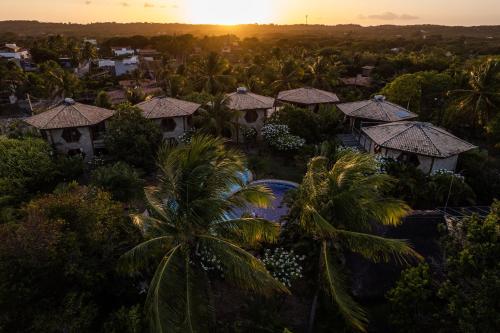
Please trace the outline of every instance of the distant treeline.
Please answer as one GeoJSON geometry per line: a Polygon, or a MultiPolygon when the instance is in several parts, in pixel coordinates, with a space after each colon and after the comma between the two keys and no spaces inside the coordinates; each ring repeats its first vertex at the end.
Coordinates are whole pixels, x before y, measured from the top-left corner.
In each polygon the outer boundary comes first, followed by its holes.
{"type": "Polygon", "coordinates": [[[158,23],[100,23],[84,24],[62,23],[46,23],[35,21],[0,21],[0,35],[11,34],[19,36],[36,36],[52,34],[61,34],[73,36],[105,38],[115,36],[128,36],[140,34],[145,36],[181,34],[191,34],[196,36],[233,34],[239,37],[266,37],[275,38],[309,36],[319,36],[364,38],[368,39],[393,38],[401,37],[406,38],[418,38],[440,36],[445,38],[454,37],[484,38],[491,41],[500,40],[500,25],[492,26],[476,26],[472,27],[428,25],[410,25],[406,26],[386,25],[365,27],[358,25],[277,25],[271,24],[261,25],[255,24],[231,26],[215,25],[198,25],[171,23],[166,24],[158,23]]]}

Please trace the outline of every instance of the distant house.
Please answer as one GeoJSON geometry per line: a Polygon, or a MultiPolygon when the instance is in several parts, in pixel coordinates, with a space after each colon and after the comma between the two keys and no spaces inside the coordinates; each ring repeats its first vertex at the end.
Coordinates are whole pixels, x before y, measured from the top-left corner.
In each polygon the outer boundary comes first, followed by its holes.
{"type": "Polygon", "coordinates": [[[239,130],[240,126],[246,126],[254,128],[259,135],[265,119],[268,117],[274,105],[274,98],[255,94],[250,92],[245,87],[239,87],[237,91],[226,96],[227,106],[230,110],[238,111],[240,115],[238,119],[238,125],[235,135],[238,140],[240,139],[240,135],[239,130]]]}
{"type": "Polygon", "coordinates": [[[373,123],[387,123],[408,120],[417,118],[419,116],[400,106],[387,101],[383,95],[376,95],[373,99],[362,101],[338,104],[337,107],[346,117],[348,119],[351,130],[356,129],[360,129],[362,124],[373,123]]]}
{"type": "Polygon", "coordinates": [[[129,47],[111,47],[111,50],[114,55],[114,56],[118,57],[127,56],[131,56],[135,54],[135,50],[129,47]]]}
{"type": "Polygon", "coordinates": [[[114,70],[115,65],[115,61],[110,59],[99,59],[98,62],[98,67],[101,68],[113,68],[114,70]]]}
{"type": "Polygon", "coordinates": [[[137,49],[136,52],[139,57],[147,61],[153,61],[159,58],[161,54],[157,50],[153,49],[137,49]]]}
{"type": "Polygon", "coordinates": [[[291,104],[296,106],[308,108],[314,111],[317,111],[320,105],[329,105],[337,103],[340,101],[338,97],[335,93],[314,88],[307,87],[279,92],[276,102],[280,103],[291,104]]]}
{"type": "Polygon", "coordinates": [[[30,117],[25,120],[28,124],[38,129],[44,138],[60,152],[70,155],[82,155],[85,160],[89,160],[99,151],[104,149],[103,136],[106,126],[106,121],[113,116],[114,111],[94,106],[77,103],[71,99],[65,99],[62,103],[42,113],[30,117]]]}
{"type": "Polygon", "coordinates": [[[115,60],[115,75],[117,76],[121,76],[123,75],[132,73],[134,71],[139,68],[139,60],[137,56],[132,56],[132,57],[120,60],[115,60]]]}
{"type": "Polygon", "coordinates": [[[392,158],[399,161],[404,161],[413,164],[424,172],[429,173],[442,169],[455,171],[459,154],[476,148],[475,146],[454,136],[443,129],[426,122],[407,121],[403,121],[362,128],[361,131],[360,143],[368,152],[392,158]]]}
{"type": "Polygon", "coordinates": [[[93,45],[96,46],[98,45],[97,40],[93,38],[84,38],[83,42],[84,44],[88,43],[93,45]]]}
{"type": "Polygon", "coordinates": [[[340,80],[344,85],[348,86],[352,86],[363,87],[367,88],[371,87],[373,81],[371,77],[366,77],[360,74],[358,74],[358,75],[354,77],[350,77],[340,78],[340,80]]]}
{"type": "Polygon", "coordinates": [[[13,43],[8,43],[3,46],[0,46],[0,58],[13,59],[22,60],[27,59],[29,58],[29,54],[28,50],[22,48],[13,43]]]}
{"type": "Polygon", "coordinates": [[[180,136],[192,127],[192,118],[195,113],[201,106],[200,104],[190,102],[167,97],[156,97],[135,105],[142,111],[145,118],[150,119],[158,123],[162,130],[164,139],[176,141],[179,136],[180,136]]]}

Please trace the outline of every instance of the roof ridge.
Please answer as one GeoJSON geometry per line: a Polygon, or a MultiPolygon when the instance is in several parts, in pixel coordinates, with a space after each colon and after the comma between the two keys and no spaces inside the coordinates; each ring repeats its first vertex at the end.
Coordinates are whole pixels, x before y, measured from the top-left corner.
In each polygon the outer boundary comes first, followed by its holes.
{"type": "MultiPolygon", "coordinates": [[[[398,132],[385,141],[380,144],[381,145],[385,144],[396,137],[397,136],[407,131],[415,125],[416,124],[410,124],[412,125],[408,127],[402,131],[398,132]]],[[[397,125],[404,125],[409,124],[408,122],[404,123],[400,123],[398,124],[398,122],[393,122],[395,123],[391,123],[374,126],[374,127],[381,126],[397,125]]]]}
{"type": "MultiPolygon", "coordinates": [[[[429,140],[436,150],[441,156],[445,156],[444,155],[441,151],[434,143],[432,140],[427,134],[421,127],[421,125],[423,125],[427,126],[425,122],[423,123],[418,123],[419,126],[418,127],[425,136],[429,140]]],[[[414,126],[418,125],[415,122],[414,126]]]]}
{"type": "Polygon", "coordinates": [[[92,123],[80,110],[75,107],[76,104],[71,104],[73,105],[69,105],[74,109],[84,118],[87,120],[88,124],[91,124],[92,123]]]}

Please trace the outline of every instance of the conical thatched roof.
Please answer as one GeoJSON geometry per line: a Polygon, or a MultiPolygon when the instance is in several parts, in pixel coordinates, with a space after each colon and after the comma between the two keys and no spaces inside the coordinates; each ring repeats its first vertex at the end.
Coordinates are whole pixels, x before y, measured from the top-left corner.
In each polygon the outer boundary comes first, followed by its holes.
{"type": "Polygon", "coordinates": [[[417,117],[417,115],[398,105],[386,101],[384,97],[379,95],[374,98],[369,100],[347,103],[338,104],[337,107],[346,115],[351,117],[386,122],[393,122],[413,119],[417,117]]]}
{"type": "Polygon", "coordinates": [[[62,103],[44,112],[28,118],[25,121],[32,126],[44,130],[77,127],[83,127],[95,125],[111,117],[114,113],[114,111],[107,109],[89,105],[74,102],[72,99],[65,99],[62,103]]]}
{"type": "Polygon", "coordinates": [[[155,119],[175,117],[180,117],[192,115],[195,112],[202,106],[196,103],[185,101],[168,97],[156,97],[138,104],[136,106],[143,111],[144,117],[151,119],[155,119]]]}
{"type": "Polygon", "coordinates": [[[303,105],[326,104],[331,103],[335,103],[339,102],[338,96],[334,93],[309,87],[305,87],[291,90],[283,91],[278,94],[277,100],[284,102],[294,103],[303,105]]]}
{"type": "Polygon", "coordinates": [[[256,94],[252,93],[248,91],[244,88],[238,88],[236,92],[227,95],[226,98],[228,108],[232,110],[244,111],[247,110],[269,109],[274,106],[274,98],[269,97],[256,94]]]}
{"type": "Polygon", "coordinates": [[[426,122],[404,121],[406,122],[397,122],[362,128],[362,131],[378,145],[387,148],[440,158],[444,158],[459,154],[477,147],[461,139],[456,137],[443,129],[426,122]]]}

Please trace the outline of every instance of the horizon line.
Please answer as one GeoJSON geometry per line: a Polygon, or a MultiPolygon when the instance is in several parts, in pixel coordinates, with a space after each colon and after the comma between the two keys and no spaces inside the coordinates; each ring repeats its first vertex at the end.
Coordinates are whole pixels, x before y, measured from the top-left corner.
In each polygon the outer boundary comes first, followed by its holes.
{"type": "Polygon", "coordinates": [[[176,25],[207,26],[235,27],[242,26],[324,26],[328,27],[343,26],[348,26],[352,25],[365,28],[369,27],[392,26],[402,26],[406,27],[417,26],[430,26],[453,27],[464,27],[468,28],[479,27],[499,27],[500,24],[467,25],[452,25],[432,23],[406,24],[384,24],[364,25],[357,23],[346,23],[328,24],[312,23],[308,24],[302,23],[256,23],[221,24],[213,23],[196,23],[174,22],[135,21],[122,22],[112,21],[104,21],[88,22],[84,23],[76,22],[50,21],[42,21],[34,19],[0,19],[0,23],[9,22],[34,22],[44,24],[54,24],[77,25],[111,24],[153,24],[176,25]]]}

